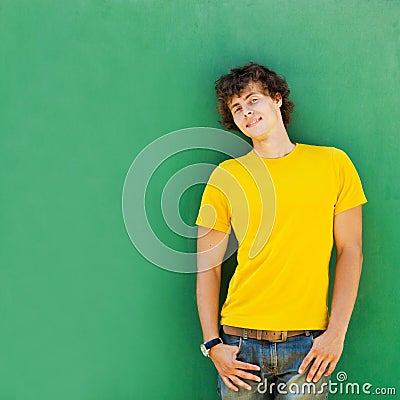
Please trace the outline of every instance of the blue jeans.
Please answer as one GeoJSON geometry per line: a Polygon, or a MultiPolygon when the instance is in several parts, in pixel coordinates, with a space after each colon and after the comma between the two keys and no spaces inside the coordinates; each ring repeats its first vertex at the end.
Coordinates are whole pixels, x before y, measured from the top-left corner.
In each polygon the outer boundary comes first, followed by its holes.
{"type": "Polygon", "coordinates": [[[311,348],[315,338],[324,332],[323,330],[311,330],[304,334],[287,338],[287,342],[272,342],[264,340],[248,339],[227,334],[221,329],[220,334],[225,344],[233,345],[239,347],[237,359],[244,362],[255,364],[261,367],[261,371],[248,371],[260,377],[262,382],[242,379],[252,387],[250,391],[239,387],[239,391],[235,392],[229,389],[218,374],[217,388],[219,396],[223,400],[239,399],[244,400],[270,400],[274,399],[285,400],[291,400],[328,399],[329,383],[330,378],[323,375],[317,383],[307,383],[306,378],[312,362],[302,374],[298,374],[298,368],[311,348]]]}

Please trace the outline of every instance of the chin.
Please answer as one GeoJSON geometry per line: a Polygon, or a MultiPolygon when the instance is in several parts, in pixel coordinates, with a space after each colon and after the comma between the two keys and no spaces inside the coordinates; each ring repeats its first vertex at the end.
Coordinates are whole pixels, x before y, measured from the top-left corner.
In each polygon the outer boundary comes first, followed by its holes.
{"type": "Polygon", "coordinates": [[[265,131],[256,131],[248,132],[248,131],[244,134],[250,138],[257,138],[261,137],[265,135],[265,131]]]}

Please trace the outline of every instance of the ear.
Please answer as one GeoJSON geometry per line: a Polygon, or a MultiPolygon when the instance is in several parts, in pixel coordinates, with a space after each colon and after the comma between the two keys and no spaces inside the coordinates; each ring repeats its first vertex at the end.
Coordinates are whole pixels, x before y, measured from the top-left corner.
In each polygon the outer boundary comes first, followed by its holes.
{"type": "Polygon", "coordinates": [[[275,95],[275,99],[274,100],[276,104],[279,108],[282,106],[282,98],[281,94],[277,92],[275,95]]]}

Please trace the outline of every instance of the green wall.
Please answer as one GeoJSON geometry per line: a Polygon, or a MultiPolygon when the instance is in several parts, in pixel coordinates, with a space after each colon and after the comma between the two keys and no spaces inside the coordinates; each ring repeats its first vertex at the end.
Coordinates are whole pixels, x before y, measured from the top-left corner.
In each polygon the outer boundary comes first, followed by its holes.
{"type": "MultiPolygon", "coordinates": [[[[0,399],[37,400],[216,399],[215,369],[199,352],[201,333],[195,304],[195,275],[169,272],[151,264],[133,247],[125,228],[121,208],[123,182],[133,160],[146,145],[169,132],[193,126],[218,127],[212,82],[231,67],[254,60],[281,72],[288,79],[296,109],[289,132],[294,141],[337,146],[349,153],[360,173],[369,202],[364,209],[364,267],[359,296],[347,336],[345,351],[336,371],[346,371],[349,382],[369,382],[375,387],[400,387],[395,379],[399,374],[399,324],[398,255],[400,186],[398,181],[400,62],[400,1],[347,1],[183,0],[166,1],[124,0],[16,1],[4,0],[0,2],[0,176],[1,180],[0,215],[0,399]]],[[[197,190],[183,210],[193,223],[201,191],[197,190]]],[[[365,394],[353,398],[372,398],[365,394]]]]}

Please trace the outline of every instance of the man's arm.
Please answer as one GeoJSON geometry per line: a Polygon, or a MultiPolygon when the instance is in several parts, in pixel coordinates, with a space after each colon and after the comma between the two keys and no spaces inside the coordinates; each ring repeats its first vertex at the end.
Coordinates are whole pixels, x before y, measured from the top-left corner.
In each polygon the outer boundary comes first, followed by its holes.
{"type": "MultiPolygon", "coordinates": [[[[202,227],[198,227],[197,256],[198,271],[197,276],[197,301],[199,316],[203,333],[204,342],[219,337],[218,326],[219,303],[221,272],[221,265],[227,246],[229,235],[223,232],[202,227]]],[[[234,384],[250,390],[252,388],[238,377],[259,381],[258,377],[243,370],[260,370],[258,366],[242,362],[236,359],[236,355],[238,351],[238,347],[223,344],[219,344],[210,349],[209,355],[215,365],[217,370],[227,387],[232,390],[237,391],[238,389],[234,384]]]]}
{"type": "Polygon", "coordinates": [[[303,372],[311,361],[314,359],[312,366],[307,376],[307,381],[312,381],[317,382],[323,374],[330,375],[336,367],[343,350],[345,336],[356,299],[362,266],[362,207],[361,205],[337,214],[334,219],[334,237],[337,251],[336,264],[330,319],[327,330],[315,340],[312,348],[303,361],[299,369],[299,373],[303,372]]]}
{"type": "Polygon", "coordinates": [[[202,328],[204,343],[219,336],[218,327],[219,300],[221,273],[221,264],[227,247],[228,239],[228,234],[199,226],[198,229],[197,254],[197,301],[199,316],[202,328]]]}

